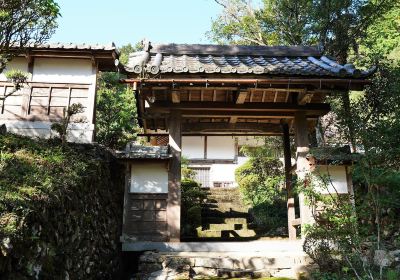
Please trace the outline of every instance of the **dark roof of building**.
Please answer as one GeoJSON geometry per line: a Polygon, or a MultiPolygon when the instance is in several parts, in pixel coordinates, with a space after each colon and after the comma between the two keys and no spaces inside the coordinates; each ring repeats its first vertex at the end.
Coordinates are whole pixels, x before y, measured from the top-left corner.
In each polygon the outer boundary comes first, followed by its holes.
{"type": "Polygon", "coordinates": [[[147,49],[139,52],[132,53],[125,68],[127,72],[139,74],[146,73],[155,75],[161,73],[197,73],[246,74],[288,76],[339,77],[364,78],[370,75],[373,70],[365,71],[357,69],[351,64],[341,65],[329,57],[322,55],[318,48],[306,46],[244,46],[222,45],[203,45],[195,44],[191,45],[169,44],[152,46],[148,44],[147,49]]]}
{"type": "Polygon", "coordinates": [[[315,158],[317,164],[322,165],[341,165],[350,164],[356,161],[360,158],[360,154],[351,153],[350,147],[349,145],[341,147],[315,147],[311,148],[310,153],[307,157],[311,157],[315,158]]]}

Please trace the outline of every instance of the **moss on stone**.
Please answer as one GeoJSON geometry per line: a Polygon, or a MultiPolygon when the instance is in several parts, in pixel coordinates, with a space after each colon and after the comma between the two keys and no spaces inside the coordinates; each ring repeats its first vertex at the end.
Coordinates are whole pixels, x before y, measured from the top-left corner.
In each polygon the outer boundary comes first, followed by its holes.
{"type": "Polygon", "coordinates": [[[37,276],[41,279],[111,279],[119,267],[118,249],[122,215],[123,181],[122,170],[107,151],[96,145],[85,145],[71,144],[62,147],[59,143],[53,140],[35,140],[25,137],[7,134],[0,136],[0,273],[4,279],[30,279],[37,276]]]}

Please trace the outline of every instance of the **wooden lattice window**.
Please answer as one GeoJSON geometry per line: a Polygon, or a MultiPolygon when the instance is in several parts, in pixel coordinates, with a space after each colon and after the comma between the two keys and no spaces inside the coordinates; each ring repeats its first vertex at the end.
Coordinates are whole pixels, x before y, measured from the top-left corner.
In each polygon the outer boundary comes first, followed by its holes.
{"type": "Polygon", "coordinates": [[[210,187],[210,167],[191,167],[191,168],[195,173],[195,177],[194,179],[201,184],[201,186],[206,188],[210,187]]]}

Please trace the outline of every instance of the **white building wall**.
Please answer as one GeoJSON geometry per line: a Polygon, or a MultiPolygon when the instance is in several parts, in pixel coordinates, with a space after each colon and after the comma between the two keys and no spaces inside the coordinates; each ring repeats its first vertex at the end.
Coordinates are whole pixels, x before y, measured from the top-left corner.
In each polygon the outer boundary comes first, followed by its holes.
{"type": "Polygon", "coordinates": [[[235,138],[230,136],[208,136],[207,139],[207,159],[234,159],[236,154],[235,148],[235,138]]]}
{"type": "Polygon", "coordinates": [[[145,163],[131,164],[131,177],[130,192],[135,193],[168,193],[168,173],[166,163],[157,163],[159,162],[151,163],[145,163]]]}
{"type": "Polygon", "coordinates": [[[182,155],[187,158],[190,159],[203,159],[204,157],[204,149],[205,137],[203,136],[183,136],[182,139],[182,155]]]}
{"type": "MultiPolygon", "coordinates": [[[[203,167],[210,167],[210,186],[212,186],[216,183],[231,183],[231,186],[237,186],[235,179],[235,170],[247,161],[247,157],[237,157],[237,146],[235,142],[235,137],[227,136],[207,136],[207,153],[206,164],[196,164],[196,166],[203,167]],[[231,159],[232,163],[218,163],[218,160],[226,161],[231,159]],[[217,161],[214,163],[210,163],[210,161],[217,161]]],[[[204,159],[204,143],[205,145],[204,137],[198,136],[184,136],[182,139],[182,154],[189,159],[204,159]]],[[[247,137],[241,140],[242,137],[238,137],[238,143],[246,143],[253,144],[254,137],[247,137]]]]}
{"type": "Polygon", "coordinates": [[[48,82],[61,83],[79,83],[92,84],[92,61],[88,59],[84,59],[48,58],[35,58],[34,62],[33,73],[32,81],[37,82],[43,82],[50,83],[48,82]]]}
{"type": "Polygon", "coordinates": [[[344,194],[349,193],[346,171],[346,166],[340,165],[318,165],[313,173],[318,181],[316,182],[317,188],[321,193],[326,194],[330,194],[328,193],[335,194],[335,193],[344,194]],[[322,182],[321,178],[328,178],[330,179],[327,186],[322,182]]]}
{"type": "MultiPolygon", "coordinates": [[[[62,107],[76,103],[82,103],[85,112],[75,117],[76,122],[70,124],[68,131],[68,141],[85,143],[93,141],[94,127],[94,116],[97,73],[97,68],[90,59],[50,58],[34,58],[33,63],[33,72],[29,79],[35,86],[38,83],[51,84],[49,83],[84,85],[90,89],[80,89],[76,88],[71,90],[70,96],[68,99],[68,86],[64,89],[53,88],[52,95],[50,99],[52,106],[59,106],[59,111],[62,115],[62,107]]],[[[1,122],[6,124],[8,131],[19,134],[33,137],[48,138],[56,135],[50,128],[52,123],[48,121],[43,113],[31,112],[32,115],[37,115],[39,120],[25,120],[19,117],[13,119],[11,115],[3,116],[1,122]]],[[[8,70],[17,69],[28,73],[28,62],[26,58],[22,57],[17,57],[10,62],[5,70],[0,75],[0,81],[7,81],[5,74],[8,70]]],[[[49,89],[44,87],[41,94],[34,93],[30,104],[40,111],[47,111],[46,108],[49,101],[48,95],[49,89]]],[[[14,99],[20,103],[27,99],[21,96],[11,96],[6,99],[6,105],[11,103],[14,99]]]]}
{"type": "Polygon", "coordinates": [[[247,157],[238,157],[236,162],[229,164],[212,164],[210,170],[210,176],[211,186],[216,182],[232,182],[232,187],[237,187],[237,184],[235,178],[235,173],[236,169],[244,164],[248,159],[247,157]]]}

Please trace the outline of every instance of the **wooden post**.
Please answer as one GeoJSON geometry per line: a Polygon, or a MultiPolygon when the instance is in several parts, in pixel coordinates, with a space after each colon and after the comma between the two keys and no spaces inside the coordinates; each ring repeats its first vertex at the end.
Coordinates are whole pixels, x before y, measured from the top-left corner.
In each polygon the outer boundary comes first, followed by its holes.
{"type": "MultiPolygon", "coordinates": [[[[295,114],[294,123],[296,142],[297,149],[296,154],[296,165],[297,167],[296,172],[299,180],[304,181],[306,177],[310,170],[310,166],[306,157],[309,152],[309,147],[308,130],[307,121],[306,117],[305,112],[296,112],[295,114]]],[[[313,218],[311,208],[305,204],[305,200],[304,195],[300,193],[299,196],[299,200],[301,223],[302,225],[307,224],[313,223],[313,218]]],[[[303,232],[301,237],[304,237],[303,232]]]]}
{"type": "Polygon", "coordinates": [[[289,127],[287,123],[282,123],[283,137],[284,153],[285,175],[285,182],[287,194],[287,206],[288,230],[289,240],[296,240],[296,229],[293,225],[293,221],[295,220],[295,203],[292,188],[291,162],[290,140],[289,131],[289,127]]]}
{"type": "Polygon", "coordinates": [[[168,230],[170,237],[169,242],[180,242],[180,226],[181,194],[181,190],[180,186],[181,180],[181,112],[177,110],[173,110],[170,114],[169,121],[169,143],[172,155],[172,159],[170,161],[168,176],[168,197],[167,214],[168,230]]]}

